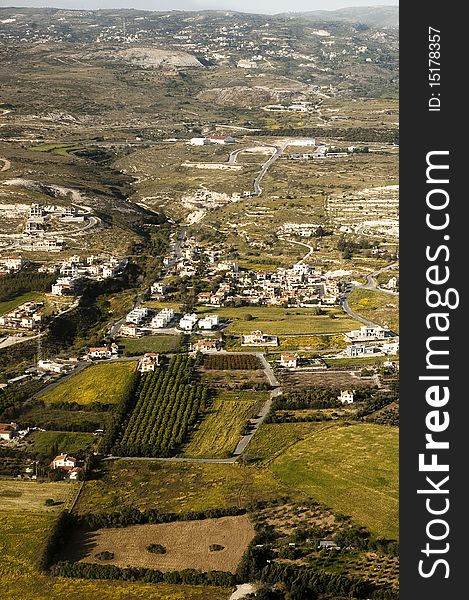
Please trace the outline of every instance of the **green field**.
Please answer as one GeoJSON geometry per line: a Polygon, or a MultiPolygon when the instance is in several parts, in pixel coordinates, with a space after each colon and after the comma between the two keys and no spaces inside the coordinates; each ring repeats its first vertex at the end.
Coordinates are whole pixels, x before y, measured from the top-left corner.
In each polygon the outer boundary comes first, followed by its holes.
{"type": "Polygon", "coordinates": [[[92,600],[102,600],[226,600],[231,590],[221,588],[158,584],[154,585],[141,583],[98,580],[79,580],[49,577],[39,572],[37,565],[46,541],[54,522],[54,517],[50,515],[40,515],[21,512],[0,512],[0,552],[2,559],[0,565],[0,594],[4,600],[92,600]]]}
{"type": "Polygon", "coordinates": [[[119,402],[132,384],[136,370],[136,361],[105,363],[93,365],[74,375],[40,397],[45,403],[68,402],[76,402],[84,405],[98,402],[106,404],[119,402]]]}
{"type": "Polygon", "coordinates": [[[0,511],[17,511],[39,513],[55,513],[61,510],[71,502],[75,495],[77,489],[78,483],[69,481],[51,482],[27,481],[13,480],[0,480],[0,511]],[[55,506],[45,507],[45,499],[52,499],[59,504],[55,506]]]}
{"type": "Polygon", "coordinates": [[[141,355],[147,352],[168,353],[177,352],[181,342],[181,336],[173,335],[152,335],[139,338],[119,338],[119,345],[124,346],[124,355],[132,356],[135,355],[141,355]]]}
{"type": "Polygon", "coordinates": [[[38,152],[50,152],[56,154],[60,156],[68,156],[76,151],[83,150],[83,146],[78,145],[69,143],[58,143],[56,144],[43,144],[36,146],[32,146],[31,150],[38,152]]]}
{"type": "Polygon", "coordinates": [[[31,301],[43,300],[44,296],[38,292],[27,292],[11,300],[0,302],[0,315],[11,311],[21,304],[31,301]]]}
{"type": "Polygon", "coordinates": [[[254,417],[261,404],[267,399],[268,392],[235,391],[233,392],[222,392],[215,398],[206,415],[193,435],[191,440],[185,447],[182,456],[214,458],[223,458],[231,455],[240,439],[244,427],[248,419],[254,417]]]}
{"type": "Polygon", "coordinates": [[[85,450],[91,446],[96,440],[96,436],[90,433],[54,431],[46,431],[44,432],[38,431],[32,433],[27,439],[28,443],[28,451],[45,455],[49,455],[52,447],[56,445],[58,453],[74,454],[85,450]]]}
{"type": "Polygon", "coordinates": [[[224,308],[207,308],[202,311],[207,314],[219,314],[221,319],[227,319],[231,321],[227,329],[227,333],[236,335],[249,333],[260,328],[264,333],[275,335],[336,333],[348,331],[357,327],[359,323],[349,317],[339,309],[327,309],[325,315],[314,315],[311,309],[303,308],[295,308],[287,309],[276,307],[254,307],[224,308]],[[244,319],[247,314],[254,317],[250,320],[244,319]],[[332,312],[336,318],[329,317],[332,312]]]}
{"type": "Polygon", "coordinates": [[[288,490],[268,470],[236,464],[194,463],[127,460],[129,459],[103,462],[97,479],[86,481],[75,510],[80,513],[102,511],[112,512],[119,507],[157,508],[163,512],[177,512],[200,511],[218,507],[243,506],[258,500],[271,500],[287,494],[288,490]]]}
{"type": "Polygon", "coordinates": [[[278,455],[287,450],[290,446],[303,439],[311,433],[319,430],[323,428],[325,424],[310,422],[302,423],[263,423],[254,437],[246,449],[246,454],[250,457],[259,459],[263,462],[269,462],[278,455]]]}
{"type": "Polygon", "coordinates": [[[354,289],[349,296],[349,306],[353,311],[369,320],[389,329],[396,333],[399,333],[399,296],[395,294],[391,294],[380,291],[361,289],[354,289]]]}
{"type": "Polygon", "coordinates": [[[366,526],[375,534],[392,538],[398,538],[398,432],[396,428],[374,425],[359,424],[343,427],[338,424],[307,436],[304,440],[292,446],[270,464],[271,471],[285,486],[299,494],[322,502],[333,510],[349,515],[359,524],[366,526]]]}

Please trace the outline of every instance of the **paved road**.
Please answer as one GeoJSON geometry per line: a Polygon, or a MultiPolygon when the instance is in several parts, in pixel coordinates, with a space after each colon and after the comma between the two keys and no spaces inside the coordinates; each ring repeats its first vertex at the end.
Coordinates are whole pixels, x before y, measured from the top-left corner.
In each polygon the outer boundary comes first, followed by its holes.
{"type": "Polygon", "coordinates": [[[280,146],[276,146],[276,150],[272,155],[263,165],[259,173],[254,181],[254,191],[255,195],[260,196],[262,193],[262,189],[260,183],[266,173],[270,167],[282,154],[287,144],[286,142],[280,146]]]}
{"type": "Polygon", "coordinates": [[[378,274],[396,266],[397,263],[393,263],[368,275],[366,284],[353,286],[346,292],[341,304],[344,311],[351,317],[370,327],[378,327],[379,325],[363,317],[352,310],[349,305],[348,298],[351,292],[355,289],[366,289],[386,292],[394,295],[395,293],[388,290],[381,289],[374,278],[378,274]]]}

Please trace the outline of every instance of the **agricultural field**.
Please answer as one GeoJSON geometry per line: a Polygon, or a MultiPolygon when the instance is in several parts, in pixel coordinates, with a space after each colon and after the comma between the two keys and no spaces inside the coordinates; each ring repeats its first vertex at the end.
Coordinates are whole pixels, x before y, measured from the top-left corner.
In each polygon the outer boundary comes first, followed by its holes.
{"type": "Polygon", "coordinates": [[[231,456],[249,419],[255,417],[263,403],[268,399],[268,392],[237,391],[220,391],[208,406],[201,422],[195,430],[189,443],[184,447],[182,455],[189,457],[224,458],[231,456]]]}
{"type": "Polygon", "coordinates": [[[164,572],[188,569],[196,569],[206,573],[212,570],[235,572],[245,550],[254,536],[254,526],[246,515],[191,521],[181,521],[168,523],[136,525],[119,528],[107,528],[94,531],[76,531],[68,541],[68,547],[65,551],[68,560],[92,563],[99,563],[95,556],[103,552],[112,552],[115,557],[105,562],[120,567],[140,567],[160,570],[164,572]],[[146,549],[152,544],[158,544],[165,549],[165,553],[152,553],[146,549]],[[222,548],[216,551],[210,550],[210,545],[218,545],[222,548]]]}
{"type": "Polygon", "coordinates": [[[349,306],[353,311],[369,320],[389,329],[396,333],[399,333],[399,296],[375,290],[353,289],[349,297],[349,306]]]}
{"type": "Polygon", "coordinates": [[[351,516],[357,524],[366,526],[375,534],[394,539],[398,538],[398,432],[396,428],[365,424],[356,424],[348,426],[331,426],[308,436],[303,440],[292,446],[274,460],[269,466],[273,474],[291,490],[323,503],[332,509],[351,516]]]}
{"type": "Polygon", "coordinates": [[[99,598],[103,600],[226,600],[231,590],[222,588],[160,584],[146,584],[138,582],[107,581],[101,580],[81,580],[78,586],[76,580],[59,577],[53,578],[41,573],[38,568],[38,563],[55,520],[55,516],[47,514],[34,514],[22,511],[3,511],[3,503],[0,515],[0,551],[2,558],[0,566],[0,593],[5,600],[23,599],[32,600],[43,600],[47,597],[51,600],[95,600],[99,598]]]}
{"type": "Polygon", "coordinates": [[[133,385],[136,371],[136,362],[130,360],[129,362],[107,363],[95,364],[72,376],[41,396],[41,400],[46,404],[73,402],[84,405],[91,404],[97,402],[104,404],[116,404],[129,393],[133,385]]]}
{"type": "Polygon", "coordinates": [[[82,453],[97,442],[97,437],[90,433],[55,431],[37,431],[26,437],[28,452],[41,454],[49,456],[52,448],[57,448],[57,453],[67,453],[71,455],[78,453],[82,453]]]}
{"type": "Polygon", "coordinates": [[[306,335],[292,335],[281,337],[279,341],[279,346],[281,350],[295,351],[315,351],[319,352],[323,351],[338,350],[345,348],[346,342],[342,334],[330,335],[323,335],[310,336],[306,335]]]}
{"type": "Polygon", "coordinates": [[[54,482],[24,481],[16,480],[0,480],[0,511],[16,512],[55,514],[68,506],[74,497],[79,485],[77,482],[66,481],[54,482]],[[53,506],[46,506],[44,502],[48,499],[52,499],[57,503],[53,506]]]}
{"type": "Polygon", "coordinates": [[[276,307],[255,307],[251,307],[206,309],[206,314],[218,314],[221,319],[229,319],[230,323],[226,330],[227,334],[237,335],[250,333],[255,330],[259,329],[270,335],[319,334],[345,332],[358,327],[359,323],[338,309],[325,309],[325,315],[315,315],[312,309],[302,308],[285,309],[276,307]]]}
{"type": "Polygon", "coordinates": [[[106,429],[111,417],[111,411],[107,410],[93,410],[91,405],[82,405],[83,410],[70,410],[63,406],[60,407],[56,404],[45,405],[39,401],[35,401],[17,420],[20,425],[26,427],[39,427],[48,431],[92,432],[98,429],[106,429]]]}
{"type": "Polygon", "coordinates": [[[254,388],[259,385],[266,385],[267,379],[264,370],[260,369],[254,371],[250,370],[232,370],[228,371],[222,370],[207,370],[199,367],[199,372],[203,383],[211,388],[220,388],[226,390],[231,390],[239,388],[254,388]]]}
{"type": "Polygon", "coordinates": [[[168,353],[178,352],[181,343],[182,337],[177,335],[152,335],[139,338],[119,338],[119,345],[123,347],[123,352],[125,356],[133,356],[142,355],[147,352],[168,353]]]}
{"type": "Polygon", "coordinates": [[[156,371],[142,375],[136,392],[136,402],[128,420],[122,428],[122,433],[114,444],[113,452],[121,456],[172,456],[187,438],[204,408],[208,398],[207,390],[200,384],[192,385],[193,361],[185,355],[174,356],[167,367],[159,367],[156,371]]]}
{"type": "Polygon", "coordinates": [[[158,508],[162,513],[171,512],[182,513],[235,506],[245,507],[256,501],[276,499],[289,493],[286,486],[267,470],[238,464],[191,463],[120,459],[100,464],[95,478],[86,482],[75,509],[78,513],[97,512],[113,512],[117,508],[133,507],[141,509],[150,508],[158,508]]]}
{"type": "Polygon", "coordinates": [[[368,387],[371,385],[376,385],[376,381],[371,377],[361,377],[359,371],[353,372],[345,370],[332,370],[313,372],[304,372],[296,370],[297,371],[282,371],[282,381],[287,391],[294,391],[316,386],[323,387],[329,387],[347,389],[349,388],[354,389],[368,387]]]}
{"type": "Polygon", "coordinates": [[[283,453],[291,446],[304,439],[312,433],[320,431],[324,427],[324,423],[303,422],[305,423],[263,423],[260,427],[247,448],[246,453],[249,458],[264,463],[271,462],[275,457],[283,453]]]}
{"type": "Polygon", "coordinates": [[[253,355],[238,355],[234,354],[212,355],[208,354],[204,356],[203,363],[203,367],[208,370],[257,370],[263,368],[258,357],[253,355]]]}

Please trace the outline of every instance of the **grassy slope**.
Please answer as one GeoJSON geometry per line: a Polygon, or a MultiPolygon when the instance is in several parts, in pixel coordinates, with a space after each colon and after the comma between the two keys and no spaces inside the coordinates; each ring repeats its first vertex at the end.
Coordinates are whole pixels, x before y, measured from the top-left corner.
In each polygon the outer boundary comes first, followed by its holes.
{"type": "Polygon", "coordinates": [[[99,511],[114,511],[118,507],[156,507],[163,512],[176,512],[181,513],[219,507],[244,506],[256,500],[273,499],[286,494],[286,488],[267,470],[233,464],[170,463],[156,461],[116,460],[103,465],[104,472],[100,479],[87,481],[77,505],[78,512],[99,511]]]}
{"type": "Polygon", "coordinates": [[[212,406],[184,450],[183,456],[198,457],[223,458],[231,455],[240,438],[243,427],[247,420],[253,416],[253,410],[257,403],[267,397],[267,393],[239,391],[240,392],[226,392],[218,395],[214,400],[212,406]]]}
{"type": "Polygon", "coordinates": [[[221,588],[169,585],[161,584],[155,585],[131,582],[79,580],[60,578],[52,578],[39,573],[36,565],[46,539],[53,524],[54,516],[42,514],[12,513],[0,513],[0,551],[2,558],[0,565],[0,594],[4,600],[42,600],[46,598],[50,600],[96,600],[107,600],[226,600],[230,590],[221,588]]]}
{"type": "Polygon", "coordinates": [[[70,502],[74,496],[79,483],[66,481],[56,482],[43,482],[11,480],[0,480],[0,501],[1,511],[19,511],[31,513],[56,513],[64,508],[64,504],[50,507],[45,507],[45,500],[50,499],[66,504],[70,502]]]}
{"type": "Polygon", "coordinates": [[[0,315],[8,312],[13,310],[18,306],[26,302],[39,300],[43,300],[43,294],[36,292],[28,292],[14,298],[14,299],[2,302],[0,302],[0,315]]]}
{"type": "Polygon", "coordinates": [[[393,331],[399,333],[399,296],[373,290],[356,289],[350,294],[349,301],[350,308],[358,314],[382,326],[388,327],[393,331]]]}
{"type": "Polygon", "coordinates": [[[270,467],[275,476],[287,486],[298,493],[322,502],[334,510],[350,515],[358,523],[366,526],[376,534],[394,538],[398,536],[397,524],[398,520],[398,432],[396,428],[373,425],[356,424],[348,427],[332,426],[310,435],[290,448],[283,454],[274,460],[270,467]]]}
{"type": "Polygon", "coordinates": [[[94,402],[109,403],[117,403],[131,380],[137,364],[133,361],[117,363],[105,363],[93,365],[68,379],[64,382],[45,394],[40,399],[47,403],[62,402],[76,402],[80,404],[89,404],[94,402]]]}
{"type": "Polygon", "coordinates": [[[250,456],[258,458],[266,462],[270,461],[276,456],[280,454],[293,444],[303,439],[311,433],[323,427],[322,423],[305,422],[303,423],[263,423],[245,451],[250,456]]]}

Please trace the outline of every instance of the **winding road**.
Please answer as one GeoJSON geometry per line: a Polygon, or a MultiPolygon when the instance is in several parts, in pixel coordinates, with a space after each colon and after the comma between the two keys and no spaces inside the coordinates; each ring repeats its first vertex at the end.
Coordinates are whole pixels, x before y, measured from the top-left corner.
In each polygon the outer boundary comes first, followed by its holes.
{"type": "Polygon", "coordinates": [[[370,274],[366,276],[367,281],[366,284],[358,285],[351,285],[345,293],[341,303],[342,308],[349,316],[369,327],[379,327],[379,325],[361,316],[351,309],[348,302],[349,294],[355,289],[362,289],[379,291],[397,296],[397,292],[392,292],[392,291],[383,289],[379,287],[375,279],[377,275],[396,266],[398,263],[394,262],[370,274]]]}

